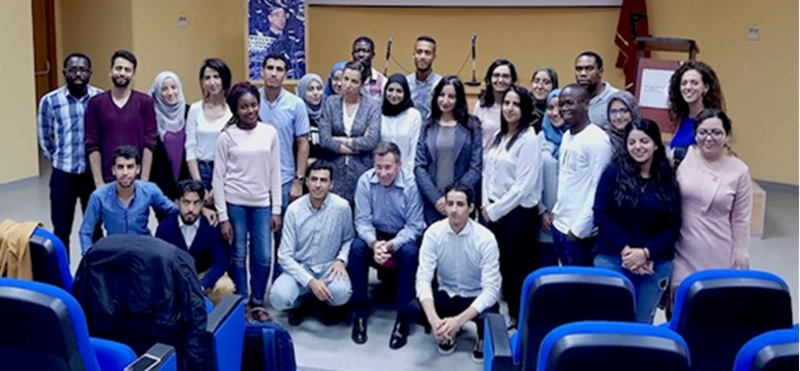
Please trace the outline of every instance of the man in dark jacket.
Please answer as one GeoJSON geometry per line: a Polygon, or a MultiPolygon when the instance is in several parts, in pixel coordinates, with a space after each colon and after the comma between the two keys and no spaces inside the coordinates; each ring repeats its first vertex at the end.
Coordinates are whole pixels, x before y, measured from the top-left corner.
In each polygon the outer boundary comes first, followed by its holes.
{"type": "Polygon", "coordinates": [[[195,266],[203,291],[215,305],[225,296],[233,294],[235,289],[233,282],[225,273],[228,267],[228,260],[225,242],[219,230],[209,225],[205,218],[200,217],[205,195],[205,190],[202,182],[195,180],[183,180],[177,184],[176,190],[177,204],[179,213],[169,216],[160,223],[155,236],[185,251],[189,252],[195,261],[195,266]]]}
{"type": "Polygon", "coordinates": [[[128,345],[138,354],[142,354],[158,341],[175,347],[181,370],[198,370],[204,367],[204,355],[208,353],[205,337],[207,319],[205,300],[194,266],[194,259],[187,253],[159,239],[146,235],[111,235],[97,242],[84,256],[77,271],[72,293],[84,311],[91,336],[119,342],[128,345]]]}

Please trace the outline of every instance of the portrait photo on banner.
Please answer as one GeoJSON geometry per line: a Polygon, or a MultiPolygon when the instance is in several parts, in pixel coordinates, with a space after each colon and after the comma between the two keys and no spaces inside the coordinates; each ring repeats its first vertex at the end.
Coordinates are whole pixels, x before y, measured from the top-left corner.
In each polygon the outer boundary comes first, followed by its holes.
{"type": "Polygon", "coordinates": [[[249,31],[248,38],[249,75],[251,81],[262,81],[261,71],[264,58],[272,52],[277,52],[284,55],[289,62],[286,79],[300,79],[306,72],[305,11],[305,0],[249,0],[248,27],[249,31]]]}

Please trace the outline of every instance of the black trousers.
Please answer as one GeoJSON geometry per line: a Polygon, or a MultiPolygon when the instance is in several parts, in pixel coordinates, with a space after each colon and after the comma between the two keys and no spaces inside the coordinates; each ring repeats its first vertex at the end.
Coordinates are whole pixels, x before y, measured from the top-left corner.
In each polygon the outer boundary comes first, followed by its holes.
{"type": "MultiPolygon", "coordinates": [[[[74,218],[76,202],[80,201],[82,211],[85,212],[90,197],[95,188],[94,181],[90,172],[79,174],[68,173],[53,167],[49,184],[50,190],[51,219],[54,229],[54,233],[63,243],[67,250],[67,256],[69,260],[70,253],[70,239],[74,218]]],[[[93,240],[95,242],[103,236],[101,227],[101,223],[98,223],[94,233],[93,240]]]]}
{"type": "MultiPolygon", "coordinates": [[[[441,318],[453,317],[458,315],[470,307],[476,297],[465,297],[455,296],[451,298],[445,291],[435,291],[433,297],[434,305],[437,315],[441,318]]],[[[409,320],[430,329],[430,325],[425,314],[420,301],[417,299],[412,301],[406,310],[406,315],[409,320]]],[[[496,303],[482,312],[473,320],[477,326],[478,339],[483,339],[485,318],[488,313],[499,313],[499,304],[496,303]]]]}
{"type": "Polygon", "coordinates": [[[500,252],[500,269],[502,280],[503,296],[508,304],[510,317],[518,319],[520,307],[522,288],[525,277],[539,267],[539,255],[537,238],[540,226],[540,221],[537,207],[529,208],[518,207],[497,221],[489,223],[489,229],[495,234],[500,252]]]}

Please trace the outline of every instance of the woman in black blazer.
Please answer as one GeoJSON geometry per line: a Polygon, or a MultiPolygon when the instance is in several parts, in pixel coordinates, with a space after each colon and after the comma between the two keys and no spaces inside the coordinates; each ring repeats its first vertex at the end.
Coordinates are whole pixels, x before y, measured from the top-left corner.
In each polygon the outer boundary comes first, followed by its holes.
{"type": "Polygon", "coordinates": [[[480,121],[468,113],[464,84],[456,76],[446,76],[440,80],[434,91],[431,113],[421,131],[415,159],[415,177],[422,195],[425,210],[425,220],[428,225],[445,217],[444,188],[455,183],[461,183],[470,187],[477,192],[480,184],[482,165],[482,133],[480,121]]]}

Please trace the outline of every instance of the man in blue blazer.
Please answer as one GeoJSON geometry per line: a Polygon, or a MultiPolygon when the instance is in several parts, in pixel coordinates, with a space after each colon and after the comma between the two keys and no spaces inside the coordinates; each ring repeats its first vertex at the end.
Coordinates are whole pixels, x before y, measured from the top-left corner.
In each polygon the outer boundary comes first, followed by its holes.
{"type": "Polygon", "coordinates": [[[233,294],[235,286],[232,281],[225,273],[228,267],[228,258],[226,244],[219,229],[212,227],[205,218],[200,217],[205,194],[205,190],[202,182],[195,180],[183,180],[177,184],[176,190],[178,213],[170,216],[163,220],[159,225],[155,236],[179,248],[188,251],[195,260],[195,267],[201,283],[203,291],[215,305],[225,296],[233,294]]]}

